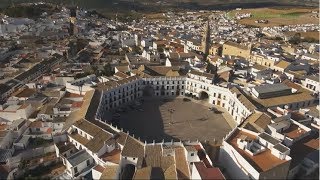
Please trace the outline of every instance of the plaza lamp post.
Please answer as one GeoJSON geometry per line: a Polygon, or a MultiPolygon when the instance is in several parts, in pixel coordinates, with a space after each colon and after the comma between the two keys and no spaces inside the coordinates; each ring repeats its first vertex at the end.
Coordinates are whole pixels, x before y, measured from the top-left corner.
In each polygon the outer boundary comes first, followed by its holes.
{"type": "Polygon", "coordinates": [[[173,109],[168,109],[168,110],[170,114],[170,120],[169,124],[172,125],[173,123],[172,118],[172,114],[173,114],[175,110],[173,109]]]}

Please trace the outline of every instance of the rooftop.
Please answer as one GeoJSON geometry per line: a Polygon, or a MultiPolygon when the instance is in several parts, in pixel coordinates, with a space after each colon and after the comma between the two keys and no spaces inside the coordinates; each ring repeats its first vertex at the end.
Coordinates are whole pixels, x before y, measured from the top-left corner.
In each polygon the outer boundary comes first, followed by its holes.
{"type": "Polygon", "coordinates": [[[113,151],[104,153],[104,154],[100,156],[101,159],[106,162],[111,162],[117,164],[119,164],[120,161],[121,151],[120,149],[114,149],[113,151]]]}
{"type": "Polygon", "coordinates": [[[257,139],[257,136],[253,134],[242,131],[243,130],[236,129],[232,135],[227,139],[227,142],[249,163],[259,172],[264,172],[275,167],[284,163],[288,161],[286,160],[282,160],[278,158],[272,154],[270,149],[266,149],[266,150],[258,154],[253,156],[238,147],[237,143],[237,139],[242,135],[246,136],[251,139],[257,139]]]}
{"type": "Polygon", "coordinates": [[[142,169],[137,169],[134,175],[134,178],[132,178],[138,180],[143,179],[150,179],[151,177],[152,167],[148,166],[149,167],[140,168],[142,169]]]}
{"type": "Polygon", "coordinates": [[[306,131],[300,128],[298,125],[291,123],[290,127],[282,132],[283,134],[292,139],[294,139],[298,138],[302,135],[306,133],[306,131]]]}
{"type": "Polygon", "coordinates": [[[195,162],[194,164],[199,173],[201,177],[201,179],[221,179],[221,180],[225,179],[225,178],[219,168],[207,168],[203,162],[195,162]]]}
{"type": "Polygon", "coordinates": [[[92,157],[87,153],[88,152],[84,149],[82,150],[81,150],[75,153],[68,158],[67,159],[67,160],[72,166],[76,166],[81,163],[87,160],[88,159],[92,157]]]}
{"type": "Polygon", "coordinates": [[[116,178],[119,166],[120,165],[109,165],[111,166],[106,166],[100,178],[101,179],[114,179],[116,178]]]}
{"type": "Polygon", "coordinates": [[[256,112],[252,114],[245,120],[245,122],[240,126],[255,132],[264,132],[267,127],[267,125],[271,123],[271,116],[270,118],[267,114],[260,112],[256,112]]]}
{"type": "Polygon", "coordinates": [[[58,143],[56,145],[59,150],[60,155],[61,154],[71,149],[75,148],[75,147],[72,143],[68,143],[66,144],[62,142],[58,143]]]}
{"type": "Polygon", "coordinates": [[[274,145],[275,145],[281,142],[282,141],[280,141],[276,139],[270,135],[264,132],[258,135],[258,136],[263,139],[274,145]]]}
{"type": "Polygon", "coordinates": [[[226,45],[227,45],[239,48],[244,50],[248,50],[249,48],[243,45],[230,41],[227,42],[223,44],[226,45]]]}
{"type": "Polygon", "coordinates": [[[266,93],[274,93],[279,91],[283,91],[290,90],[291,92],[291,88],[285,85],[286,84],[279,83],[277,84],[268,84],[259,86],[255,86],[254,88],[259,94],[266,93]]]}
{"type": "Polygon", "coordinates": [[[138,140],[130,136],[128,136],[126,140],[126,142],[122,151],[122,156],[130,157],[134,157],[141,158],[144,156],[144,144],[138,140]]]}
{"type": "Polygon", "coordinates": [[[264,99],[260,99],[254,98],[254,100],[255,100],[259,103],[265,107],[271,107],[285,105],[294,103],[299,102],[301,102],[302,99],[306,101],[311,101],[315,99],[315,98],[308,93],[304,92],[298,92],[300,93],[295,93],[293,94],[276,97],[272,97],[264,99]]]}
{"type": "Polygon", "coordinates": [[[252,111],[255,111],[253,110],[257,109],[256,105],[252,103],[250,99],[244,94],[246,93],[243,93],[240,89],[235,86],[233,87],[229,90],[233,93],[236,93],[237,97],[241,103],[243,103],[246,107],[252,111]]]}
{"type": "Polygon", "coordinates": [[[175,149],[175,154],[176,166],[178,179],[189,179],[190,177],[189,165],[188,164],[186,160],[186,156],[185,151],[183,147],[178,147],[176,148],[175,149]]]}
{"type": "Polygon", "coordinates": [[[36,93],[36,89],[33,89],[25,88],[21,90],[20,90],[13,94],[13,96],[21,98],[19,97],[29,97],[35,94],[36,93]]]}
{"type": "Polygon", "coordinates": [[[274,66],[284,69],[285,69],[292,63],[290,63],[286,61],[282,60],[274,66]]]}
{"type": "Polygon", "coordinates": [[[290,155],[292,158],[291,165],[290,163],[290,168],[292,168],[299,164],[303,159],[305,156],[314,151],[319,150],[319,135],[310,135],[296,142],[291,146],[290,155]]]}

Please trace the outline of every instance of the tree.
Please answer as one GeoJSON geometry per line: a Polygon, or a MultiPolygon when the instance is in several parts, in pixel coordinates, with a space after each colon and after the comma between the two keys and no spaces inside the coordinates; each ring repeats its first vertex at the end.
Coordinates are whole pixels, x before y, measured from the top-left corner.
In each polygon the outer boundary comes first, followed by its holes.
{"type": "Polygon", "coordinates": [[[91,66],[92,72],[93,73],[95,73],[96,74],[98,70],[98,67],[96,66],[91,66]]]}
{"type": "Polygon", "coordinates": [[[299,33],[295,33],[293,37],[290,38],[289,43],[292,44],[299,44],[301,41],[301,34],[299,33]]]}
{"type": "Polygon", "coordinates": [[[113,69],[110,63],[107,63],[104,67],[104,75],[108,76],[112,76],[114,73],[113,69]]]}

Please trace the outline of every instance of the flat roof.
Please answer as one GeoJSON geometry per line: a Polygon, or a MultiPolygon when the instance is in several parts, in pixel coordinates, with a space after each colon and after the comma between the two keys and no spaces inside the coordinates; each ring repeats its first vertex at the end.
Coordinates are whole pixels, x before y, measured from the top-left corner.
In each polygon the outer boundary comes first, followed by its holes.
{"type": "Polygon", "coordinates": [[[273,148],[274,148],[283,153],[290,150],[290,149],[280,143],[276,144],[273,148]]]}
{"type": "Polygon", "coordinates": [[[258,154],[253,156],[248,153],[242,149],[239,148],[237,144],[237,140],[241,135],[245,135],[251,139],[257,139],[257,136],[254,135],[243,131],[239,129],[236,129],[232,135],[227,139],[227,143],[229,143],[245,160],[259,172],[264,172],[277,166],[286,162],[288,161],[286,160],[282,160],[278,158],[272,154],[270,149],[266,149],[266,150],[258,154]]]}
{"type": "Polygon", "coordinates": [[[254,88],[259,94],[266,93],[278,92],[279,91],[291,90],[291,88],[286,85],[281,83],[276,83],[278,84],[268,84],[259,86],[255,86],[254,88]]]}
{"type": "Polygon", "coordinates": [[[87,151],[83,149],[75,153],[68,158],[67,159],[72,166],[75,166],[85,161],[91,157],[87,152],[87,151]]]}
{"type": "Polygon", "coordinates": [[[282,133],[286,135],[288,137],[292,139],[295,139],[306,133],[306,131],[298,126],[298,125],[292,123],[289,128],[283,131],[282,133]]]}
{"type": "Polygon", "coordinates": [[[276,139],[270,135],[264,132],[258,135],[258,136],[263,139],[273,144],[274,145],[275,145],[281,142],[282,141],[280,141],[276,139]]]}

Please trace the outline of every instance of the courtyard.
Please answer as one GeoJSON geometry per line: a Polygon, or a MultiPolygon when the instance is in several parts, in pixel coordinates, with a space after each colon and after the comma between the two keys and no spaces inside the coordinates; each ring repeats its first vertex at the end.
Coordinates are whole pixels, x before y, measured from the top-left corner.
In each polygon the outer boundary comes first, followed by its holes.
{"type": "Polygon", "coordinates": [[[113,124],[116,124],[118,127],[123,128],[123,131],[128,132],[143,141],[152,142],[160,142],[163,140],[168,141],[175,140],[173,141],[184,140],[194,140],[214,142],[221,142],[223,137],[232,129],[224,118],[223,113],[228,113],[221,110],[209,110],[208,106],[202,105],[201,101],[194,102],[188,99],[179,98],[171,99],[160,99],[150,98],[144,100],[133,107],[128,105],[127,108],[121,108],[121,113],[120,111],[113,113],[113,124]]]}

